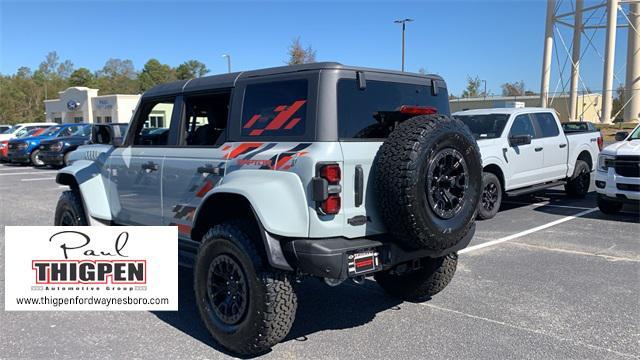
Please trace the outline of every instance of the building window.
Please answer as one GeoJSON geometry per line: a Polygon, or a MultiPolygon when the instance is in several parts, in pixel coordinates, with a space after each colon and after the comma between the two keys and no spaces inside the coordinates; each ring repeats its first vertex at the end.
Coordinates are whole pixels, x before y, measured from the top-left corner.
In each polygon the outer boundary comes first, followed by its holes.
{"type": "Polygon", "coordinates": [[[99,116],[97,116],[96,119],[96,123],[98,123],[98,124],[102,123],[102,118],[99,116]]]}
{"type": "Polygon", "coordinates": [[[104,122],[107,123],[111,123],[112,121],[112,117],[110,116],[105,116],[104,118],[104,122]]]}
{"type": "Polygon", "coordinates": [[[58,124],[62,123],[62,118],[60,117],[55,117],[54,120],[54,122],[58,123],[58,124]]]}
{"type": "Polygon", "coordinates": [[[83,121],[83,117],[74,117],[73,119],[75,123],[82,123],[83,121]]]}
{"type": "Polygon", "coordinates": [[[157,116],[153,115],[155,116],[150,116],[148,117],[148,121],[145,122],[144,127],[147,128],[164,128],[164,116],[157,116]]]}

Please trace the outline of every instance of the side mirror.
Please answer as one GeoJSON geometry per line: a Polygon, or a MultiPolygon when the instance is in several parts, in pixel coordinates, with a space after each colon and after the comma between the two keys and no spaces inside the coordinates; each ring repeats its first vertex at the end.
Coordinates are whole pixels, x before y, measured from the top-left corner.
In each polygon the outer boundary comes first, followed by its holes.
{"type": "Polygon", "coordinates": [[[121,146],[123,142],[123,138],[121,137],[117,137],[113,139],[112,144],[112,145],[116,147],[121,146]]]}
{"type": "Polygon", "coordinates": [[[93,126],[92,129],[90,142],[93,144],[112,144],[114,136],[113,135],[113,129],[109,126],[103,126],[97,125],[99,126],[93,126]]]}
{"type": "Polygon", "coordinates": [[[530,144],[532,139],[531,135],[525,134],[527,135],[514,135],[509,137],[509,142],[510,146],[519,146],[526,145],[530,144]]]}
{"type": "Polygon", "coordinates": [[[629,133],[625,131],[618,131],[620,132],[616,132],[615,136],[615,140],[618,141],[623,141],[628,137],[629,133]]]}

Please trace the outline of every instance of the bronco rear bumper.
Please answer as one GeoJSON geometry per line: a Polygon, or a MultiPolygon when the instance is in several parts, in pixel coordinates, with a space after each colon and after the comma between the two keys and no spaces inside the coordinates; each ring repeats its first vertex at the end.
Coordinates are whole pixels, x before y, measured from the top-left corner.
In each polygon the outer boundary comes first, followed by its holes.
{"type": "Polygon", "coordinates": [[[381,237],[351,239],[341,238],[285,240],[281,241],[282,250],[287,261],[294,268],[307,275],[337,279],[345,279],[351,277],[364,275],[392,268],[399,264],[423,257],[439,257],[465,248],[471,240],[475,232],[475,223],[465,237],[453,247],[439,252],[428,250],[406,251],[387,238],[381,237]],[[353,258],[366,253],[375,254],[377,263],[365,272],[353,272],[353,258]]]}

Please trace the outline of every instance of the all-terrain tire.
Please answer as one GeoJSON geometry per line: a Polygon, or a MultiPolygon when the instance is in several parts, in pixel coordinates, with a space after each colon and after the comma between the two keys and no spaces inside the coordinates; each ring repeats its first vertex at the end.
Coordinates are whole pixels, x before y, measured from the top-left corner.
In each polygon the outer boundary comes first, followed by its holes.
{"type": "MultiPolygon", "coordinates": [[[[378,151],[374,165],[374,174],[379,208],[386,227],[401,246],[410,249],[428,249],[436,252],[445,250],[457,244],[469,231],[473,223],[481,193],[482,173],[480,152],[474,137],[461,121],[442,115],[424,115],[411,118],[401,123],[394,129],[378,151]],[[427,189],[428,179],[429,167],[445,151],[452,151],[463,159],[466,165],[465,194],[456,203],[460,206],[454,216],[447,218],[438,215],[432,206],[433,202],[429,197],[427,189]]],[[[461,167],[460,162],[455,166],[461,167]]]]}
{"type": "Polygon", "coordinates": [[[502,187],[500,181],[496,175],[485,171],[482,178],[482,196],[478,206],[478,211],[477,218],[484,220],[493,218],[497,213],[501,205],[502,195],[502,187]]]}
{"type": "Polygon", "coordinates": [[[38,167],[44,166],[45,165],[43,161],[39,158],[40,150],[38,149],[34,149],[30,155],[30,160],[32,165],[38,167]]]}
{"type": "Polygon", "coordinates": [[[227,349],[237,354],[252,355],[264,352],[282,340],[289,332],[293,323],[297,307],[297,301],[290,274],[269,268],[261,251],[254,244],[262,244],[259,235],[252,232],[252,224],[240,221],[234,221],[213,226],[204,236],[196,260],[194,272],[194,286],[197,305],[202,319],[214,339],[227,349]],[[244,275],[247,292],[245,309],[241,318],[234,323],[225,320],[213,310],[214,302],[209,296],[207,287],[215,285],[208,283],[210,268],[214,261],[224,256],[233,259],[244,275]]]}
{"type": "Polygon", "coordinates": [[[591,178],[591,172],[589,166],[585,161],[581,160],[577,160],[575,166],[573,175],[565,186],[565,190],[567,194],[571,197],[576,198],[584,198],[588,192],[590,184],[591,178]]]}
{"type": "Polygon", "coordinates": [[[376,273],[374,277],[377,282],[386,292],[395,297],[405,300],[415,302],[421,302],[427,300],[444,289],[452,279],[456,271],[458,257],[456,253],[452,253],[443,257],[435,258],[425,258],[421,259],[421,268],[412,272],[401,274],[395,274],[388,271],[376,273]]]}
{"type": "Polygon", "coordinates": [[[623,201],[618,201],[609,199],[602,195],[598,195],[597,203],[599,208],[602,213],[609,214],[615,214],[621,211],[624,205],[623,201]]]}
{"type": "Polygon", "coordinates": [[[88,226],[89,224],[86,217],[82,200],[77,190],[69,190],[63,192],[60,196],[57,204],[54,219],[54,225],[59,226],[88,226]]]}

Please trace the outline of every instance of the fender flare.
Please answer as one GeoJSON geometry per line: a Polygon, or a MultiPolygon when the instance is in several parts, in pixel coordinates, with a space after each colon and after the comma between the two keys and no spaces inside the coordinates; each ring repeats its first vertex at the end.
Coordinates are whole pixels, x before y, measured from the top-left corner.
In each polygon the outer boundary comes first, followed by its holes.
{"type": "Polygon", "coordinates": [[[492,156],[484,160],[482,164],[483,169],[489,166],[495,166],[499,168],[502,173],[504,185],[503,183],[503,191],[505,191],[508,186],[509,180],[511,175],[508,171],[509,167],[505,166],[505,162],[498,157],[492,156]]]}
{"type": "Polygon", "coordinates": [[[307,201],[302,182],[296,174],[282,171],[256,170],[237,170],[222,178],[221,182],[206,194],[194,217],[197,218],[201,207],[208,199],[216,194],[228,193],[243,196],[253,208],[258,221],[268,233],[285,237],[308,237],[309,229],[309,213],[307,201]]]}
{"type": "Polygon", "coordinates": [[[69,186],[73,189],[77,188],[80,194],[88,220],[93,224],[92,219],[98,219],[109,223],[112,219],[112,213],[110,208],[109,199],[103,177],[101,175],[102,167],[94,161],[84,160],[78,160],[71,165],[60,170],[56,176],[56,183],[69,186]]]}

